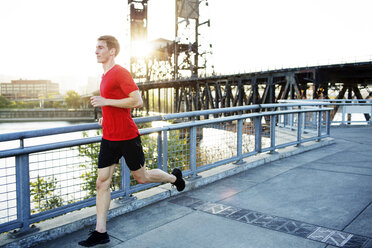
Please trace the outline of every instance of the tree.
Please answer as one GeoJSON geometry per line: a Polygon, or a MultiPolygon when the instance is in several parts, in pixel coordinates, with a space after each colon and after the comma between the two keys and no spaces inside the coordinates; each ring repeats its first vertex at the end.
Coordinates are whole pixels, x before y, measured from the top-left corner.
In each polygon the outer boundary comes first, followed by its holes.
{"type": "Polygon", "coordinates": [[[80,104],[80,97],[79,95],[76,91],[72,90],[71,90],[66,93],[66,95],[65,100],[68,107],[71,108],[79,108],[80,104]]]}
{"type": "Polygon", "coordinates": [[[0,108],[4,108],[9,107],[10,103],[9,100],[4,97],[0,95],[0,108]]]}
{"type": "Polygon", "coordinates": [[[56,178],[52,178],[48,177],[47,179],[41,178],[38,174],[36,181],[30,183],[31,203],[35,204],[35,209],[30,210],[33,214],[39,212],[40,212],[52,209],[63,205],[63,200],[56,191],[58,182],[56,178]]]}

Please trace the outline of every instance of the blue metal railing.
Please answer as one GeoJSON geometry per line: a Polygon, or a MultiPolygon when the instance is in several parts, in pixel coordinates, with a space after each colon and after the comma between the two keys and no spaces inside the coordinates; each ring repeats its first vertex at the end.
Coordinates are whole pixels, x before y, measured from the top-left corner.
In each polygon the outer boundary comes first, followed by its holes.
{"type": "MultiPolygon", "coordinates": [[[[304,102],[296,103],[253,105],[220,109],[180,113],[149,117],[135,118],[137,124],[180,119],[186,122],[168,124],[158,127],[144,128],[140,129],[147,158],[147,166],[168,171],[175,167],[182,169],[185,177],[196,177],[197,173],[232,162],[241,163],[244,158],[264,152],[271,152],[281,148],[300,144],[310,141],[317,141],[330,136],[330,114],[331,108],[326,108],[330,103],[315,103],[304,102]]],[[[98,124],[83,124],[64,127],[4,134],[0,134],[0,142],[19,140],[19,147],[0,151],[0,178],[10,183],[0,184],[0,216],[0,233],[19,228],[26,230],[34,223],[51,218],[95,204],[95,197],[87,195],[71,200],[71,196],[80,193],[82,187],[86,187],[86,182],[82,183],[82,174],[87,174],[86,170],[76,169],[83,163],[94,163],[94,154],[89,159],[81,154],[80,148],[96,150],[102,136],[89,137],[57,142],[26,146],[24,141],[27,139],[52,135],[101,129],[98,124]],[[37,209],[34,205],[48,205],[48,209],[37,209]],[[66,185],[57,187],[57,178],[66,185]],[[45,189],[44,195],[33,195],[40,194],[40,189],[45,189]],[[38,191],[31,190],[31,183],[38,191]],[[51,178],[52,182],[45,182],[51,178]],[[55,195],[48,195],[51,191],[55,195]],[[76,166],[71,168],[70,163],[76,166]]],[[[160,184],[136,184],[132,178],[123,158],[120,167],[119,189],[112,191],[112,198],[128,198],[134,193],[160,184]]]]}
{"type": "Polygon", "coordinates": [[[346,125],[361,124],[372,125],[372,99],[316,99],[314,100],[281,100],[278,102],[285,103],[295,103],[304,102],[315,104],[316,102],[323,103],[329,103],[328,107],[333,107],[333,117],[331,120],[331,124],[336,125],[346,125]]]}

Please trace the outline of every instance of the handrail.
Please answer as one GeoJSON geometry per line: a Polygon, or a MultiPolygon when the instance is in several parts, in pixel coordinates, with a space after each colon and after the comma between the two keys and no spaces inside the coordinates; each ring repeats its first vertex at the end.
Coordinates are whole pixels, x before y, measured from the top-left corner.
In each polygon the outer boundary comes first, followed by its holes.
{"type": "Polygon", "coordinates": [[[348,105],[352,104],[357,105],[371,105],[372,103],[372,99],[310,99],[298,100],[294,99],[292,100],[278,100],[278,102],[285,103],[294,103],[299,102],[311,104],[317,103],[322,104],[326,103],[328,105],[348,105]]]}
{"type": "MultiPolygon", "coordinates": [[[[206,115],[218,114],[242,111],[253,110],[257,110],[267,108],[289,107],[308,106],[314,106],[314,103],[287,103],[285,104],[263,104],[234,107],[195,111],[161,115],[157,116],[143,117],[133,118],[136,124],[152,122],[152,121],[169,120],[180,118],[185,118],[201,116],[206,115]]],[[[23,139],[45,136],[75,132],[93,130],[101,128],[97,123],[91,123],[89,124],[81,124],[62,127],[28,131],[17,132],[8,134],[0,134],[0,142],[7,141],[23,139]]],[[[331,104],[326,103],[322,103],[323,107],[331,104]]]]}
{"type": "MultiPolygon", "coordinates": [[[[178,154],[174,155],[168,151],[168,147],[172,145],[170,140],[172,135],[183,135],[187,142],[183,143],[188,151],[187,160],[187,166],[182,173],[186,176],[196,177],[197,173],[232,162],[241,162],[245,158],[263,152],[272,152],[281,148],[300,144],[311,141],[318,141],[330,136],[330,113],[332,109],[327,107],[331,104],[323,103],[301,103],[265,104],[235,107],[222,109],[206,110],[149,117],[135,118],[135,123],[145,123],[155,121],[183,118],[192,118],[188,121],[159,127],[139,129],[142,135],[157,134],[157,167],[166,171],[171,168],[170,161],[178,154]],[[211,129],[217,131],[224,125],[235,128],[224,131],[235,137],[235,141],[227,140],[223,142],[233,142],[230,146],[235,147],[231,154],[208,162],[197,162],[198,140],[203,139],[198,132],[204,128],[211,129]],[[190,117],[220,114],[222,113],[237,114],[216,118],[197,120],[190,117]],[[294,138],[280,140],[276,139],[276,133],[289,136],[294,138]],[[270,140],[269,145],[262,145],[264,137],[270,140]],[[248,125],[253,131],[243,131],[244,125],[248,125]],[[247,142],[253,142],[253,148],[247,148],[247,142]],[[245,140],[248,136],[252,136],[253,141],[245,140]],[[251,113],[243,113],[250,110],[255,110],[251,113]],[[310,117],[313,121],[307,122],[310,117]],[[263,128],[265,122],[267,126],[263,128]],[[178,134],[175,130],[180,130],[178,134]]],[[[101,140],[101,136],[92,137],[38,145],[8,149],[0,151],[0,159],[15,158],[15,172],[17,180],[16,184],[17,214],[16,220],[11,220],[0,224],[0,233],[17,228],[27,231],[32,223],[37,222],[92,205],[95,201],[90,198],[35,214],[31,214],[30,191],[30,169],[37,170],[37,168],[30,168],[30,155],[41,152],[90,144],[97,143],[101,140]]],[[[83,124],[71,126],[5,134],[0,134],[0,142],[51,135],[90,130],[100,129],[99,124],[83,124]]],[[[147,189],[159,184],[130,185],[130,174],[122,159],[121,174],[121,188],[112,193],[113,198],[123,197],[129,198],[132,193],[147,189]]],[[[176,140],[182,138],[175,136],[176,140]]]]}
{"type": "Polygon", "coordinates": [[[349,124],[357,124],[364,123],[368,125],[372,125],[372,99],[313,99],[305,100],[279,100],[279,102],[284,103],[311,103],[315,104],[320,103],[327,103],[329,107],[333,107],[331,123],[334,124],[346,125],[349,124]],[[352,115],[355,114],[364,114],[365,120],[353,120],[352,115]],[[336,113],[341,114],[340,120],[335,120],[336,113]],[[338,108],[342,107],[341,112],[338,108]]]}
{"type": "MultiPolygon", "coordinates": [[[[285,114],[303,113],[314,112],[318,112],[318,109],[304,109],[302,110],[294,110],[274,111],[270,111],[261,113],[245,114],[235,116],[223,117],[216,119],[211,119],[189,122],[180,123],[162,127],[141,129],[140,132],[141,135],[164,131],[174,130],[184,128],[195,126],[199,126],[218,123],[250,118],[276,115],[285,114]]],[[[44,151],[51,150],[73,146],[88,144],[98,142],[101,140],[101,135],[96,137],[86,138],[72,140],[67,144],[64,142],[60,142],[49,144],[38,145],[34,146],[17,148],[4,151],[0,151],[0,158],[2,158],[19,155],[44,151]]],[[[321,110],[323,111],[332,110],[332,108],[325,108],[321,110]]],[[[154,118],[157,120],[159,118],[154,118]]]]}

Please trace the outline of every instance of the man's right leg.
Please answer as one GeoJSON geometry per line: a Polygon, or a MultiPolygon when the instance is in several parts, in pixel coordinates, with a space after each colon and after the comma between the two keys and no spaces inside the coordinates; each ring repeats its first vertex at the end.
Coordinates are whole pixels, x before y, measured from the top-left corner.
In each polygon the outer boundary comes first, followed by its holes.
{"type": "Polygon", "coordinates": [[[111,198],[111,194],[110,187],[111,181],[115,168],[115,164],[108,167],[98,169],[98,175],[96,183],[97,194],[96,197],[96,210],[97,214],[96,231],[102,233],[106,232],[106,226],[107,214],[109,209],[111,198]]]}
{"type": "Polygon", "coordinates": [[[89,238],[83,241],[79,242],[79,246],[80,245],[87,247],[96,246],[94,245],[107,243],[110,241],[108,235],[106,231],[106,227],[107,215],[110,204],[111,198],[110,185],[113,173],[114,173],[115,165],[107,167],[98,169],[98,175],[96,183],[97,194],[96,195],[96,212],[97,214],[96,229],[89,237],[89,238]]]}

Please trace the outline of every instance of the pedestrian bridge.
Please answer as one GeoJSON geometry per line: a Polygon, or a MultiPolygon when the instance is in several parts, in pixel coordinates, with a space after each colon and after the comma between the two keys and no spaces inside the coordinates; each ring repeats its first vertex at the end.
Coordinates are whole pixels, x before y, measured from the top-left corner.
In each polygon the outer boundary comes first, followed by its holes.
{"type": "MultiPolygon", "coordinates": [[[[109,214],[108,231],[111,238],[110,247],[175,247],[175,241],[179,247],[371,247],[372,191],[371,126],[359,127],[331,127],[330,110],[326,105],[302,102],[254,106],[215,110],[167,115],[157,117],[136,119],[138,123],[156,120],[168,121],[177,118],[187,118],[186,122],[165,125],[141,129],[143,139],[149,167],[154,166],[167,170],[177,167],[182,168],[187,179],[186,192],[179,194],[167,184],[159,185],[136,185],[123,165],[118,173],[117,185],[113,186],[113,200],[109,214]],[[217,152],[208,153],[208,147],[223,148],[217,152]],[[221,118],[222,112],[230,114],[221,118]],[[150,147],[159,147],[154,152],[150,147]]],[[[89,195],[89,185],[81,177],[82,171],[88,170],[71,169],[70,164],[92,164],[95,158],[88,156],[94,154],[99,136],[63,142],[26,146],[25,139],[46,135],[97,128],[90,125],[58,129],[20,133],[0,137],[1,141],[21,139],[21,147],[0,151],[1,161],[7,169],[2,169],[1,178],[16,177],[19,183],[9,180],[5,187],[14,189],[5,194],[1,193],[1,203],[7,207],[8,216],[2,212],[0,245],[6,247],[76,247],[77,242],[87,235],[94,222],[94,197],[89,195]],[[45,197],[36,192],[35,188],[40,190],[44,188],[45,197]],[[54,164],[51,172],[47,164],[54,164]],[[49,153],[58,149],[58,155],[49,153]],[[86,188],[87,193],[81,192],[82,187],[86,188]],[[12,162],[16,168],[12,171],[12,162]]]]}

